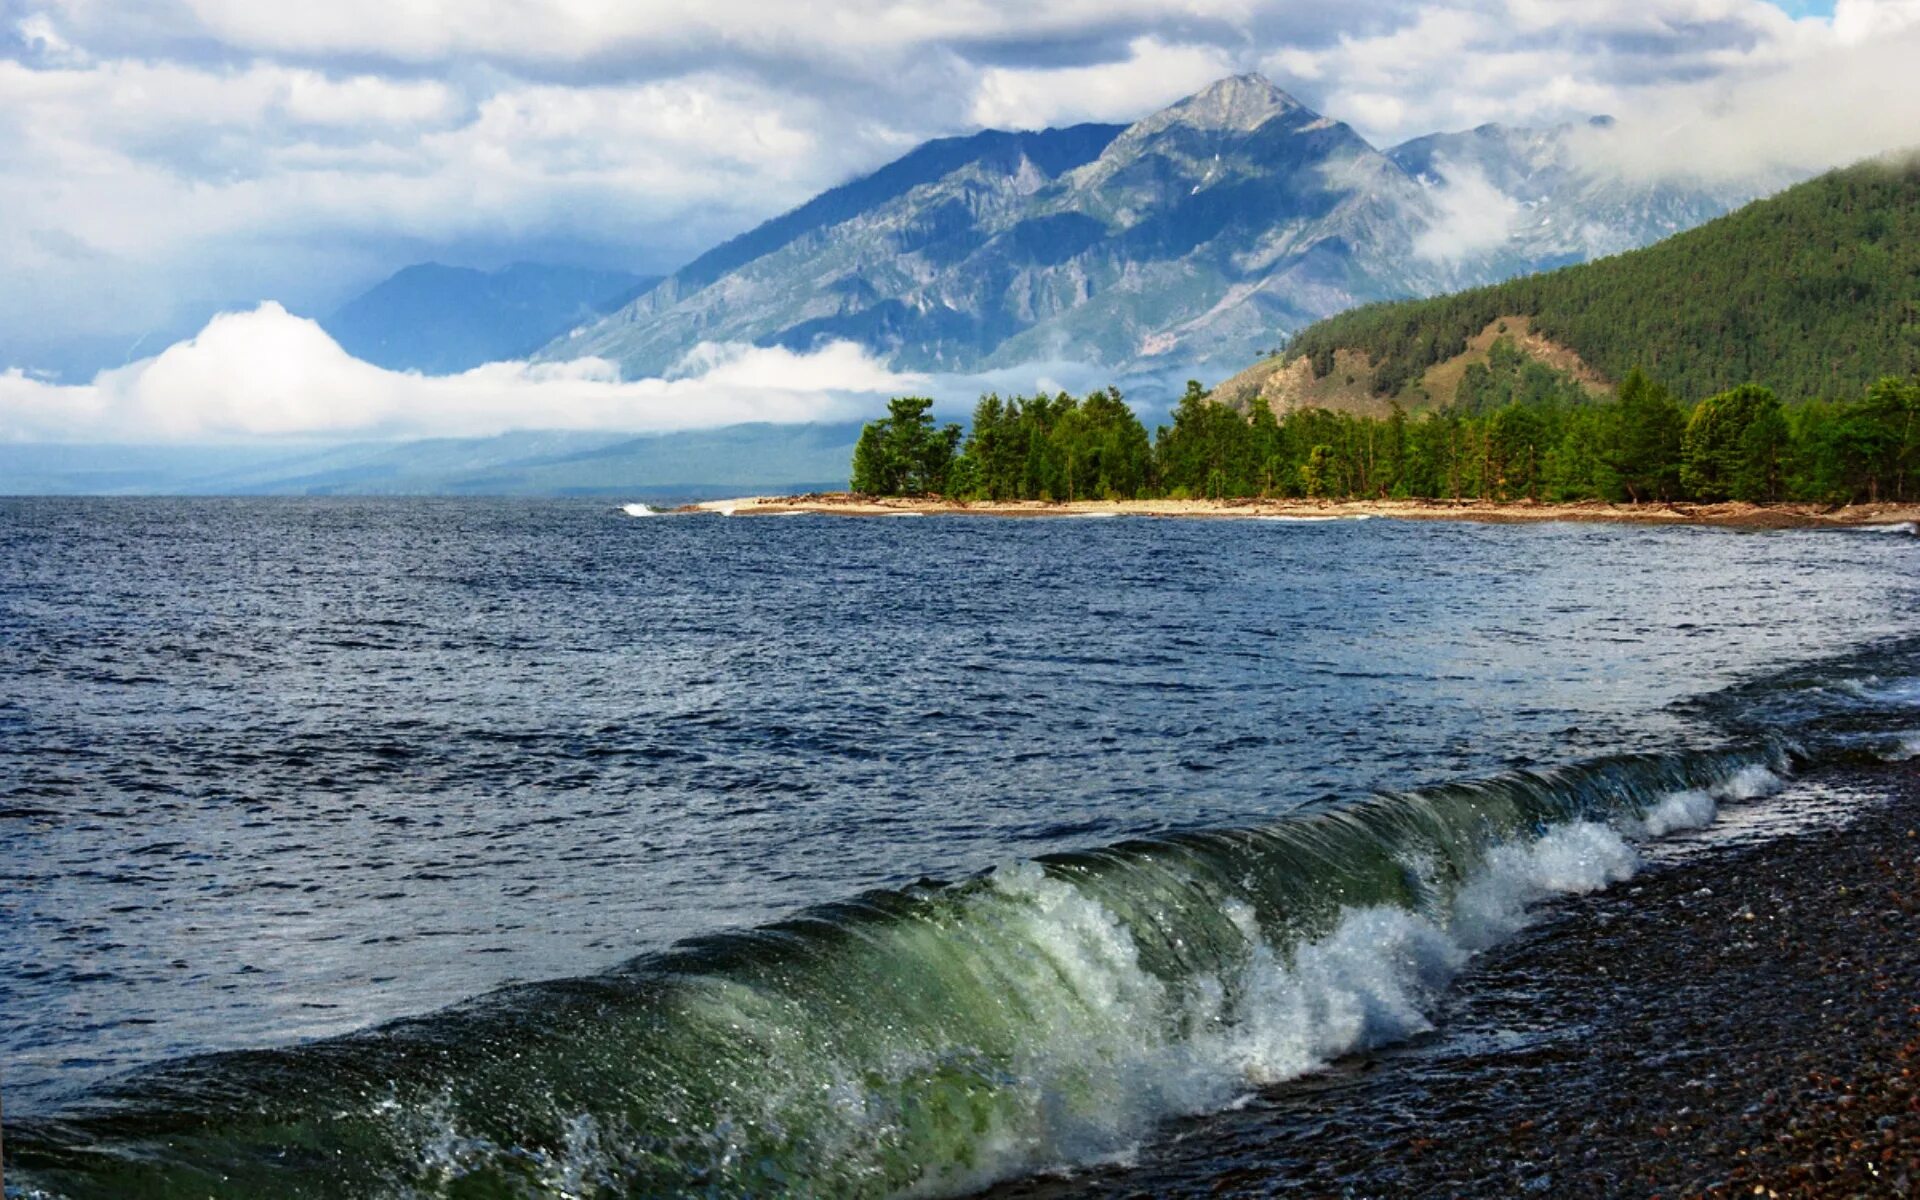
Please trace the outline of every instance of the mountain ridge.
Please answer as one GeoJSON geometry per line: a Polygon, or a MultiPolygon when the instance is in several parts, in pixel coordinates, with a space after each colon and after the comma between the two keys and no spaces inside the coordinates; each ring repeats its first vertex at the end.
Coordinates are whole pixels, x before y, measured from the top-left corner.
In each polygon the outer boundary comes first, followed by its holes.
{"type": "Polygon", "coordinates": [[[1606,184],[1574,158],[1575,124],[1537,132],[1496,126],[1417,139],[1383,151],[1257,74],[1231,76],[1127,126],[1087,125],[1028,133],[986,132],[932,142],[711,250],[620,311],[575,329],[541,349],[540,358],[608,357],[629,377],[673,374],[701,341],[744,342],[806,351],[834,338],[854,341],[899,369],[966,373],[1054,360],[1106,367],[1119,376],[1236,365],[1324,316],[1367,301],[1430,294],[1614,252],[1717,215],[1763,186],[1640,189],[1606,184]],[[1510,226],[1453,237],[1447,222],[1461,218],[1451,176],[1484,182],[1512,212],[1510,226]]]}

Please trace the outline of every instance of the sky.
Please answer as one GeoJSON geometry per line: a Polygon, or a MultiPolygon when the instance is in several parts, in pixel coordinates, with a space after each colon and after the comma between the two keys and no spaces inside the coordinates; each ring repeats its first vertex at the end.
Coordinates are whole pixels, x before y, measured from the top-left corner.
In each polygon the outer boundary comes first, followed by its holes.
{"type": "MultiPolygon", "coordinates": [[[[241,0],[0,0],[0,349],[0,437],[44,437],[85,424],[48,419],[47,407],[116,413],[159,379],[146,367],[95,381],[92,365],[132,363],[207,340],[216,311],[282,324],[287,345],[313,346],[298,317],[322,313],[406,263],[431,260],[490,268],[526,258],[666,272],[723,239],[934,137],[979,129],[1135,119],[1226,74],[1256,70],[1380,144],[1491,120],[1534,125],[1602,112],[1622,119],[1607,153],[1623,171],[1653,175],[1828,167],[1920,138],[1920,0],[1480,0],[843,0],[833,4],[759,0],[338,0],[299,6],[241,0]]],[[[286,423],[228,418],[158,425],[172,436],[253,435],[286,423]]],[[[878,386],[877,365],[841,356],[849,383],[878,386]]],[[[590,389],[619,382],[585,377],[567,386],[590,389]]]]}

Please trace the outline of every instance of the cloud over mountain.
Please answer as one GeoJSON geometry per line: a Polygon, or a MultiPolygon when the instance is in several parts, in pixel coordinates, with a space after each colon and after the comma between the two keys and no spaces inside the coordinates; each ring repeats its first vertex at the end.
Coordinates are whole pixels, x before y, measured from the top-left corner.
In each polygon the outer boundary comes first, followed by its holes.
{"type": "Polygon", "coordinates": [[[1760,162],[1814,170],[1889,144],[1920,141],[1920,76],[1897,65],[1920,52],[1920,5],[1913,0],[1838,0],[1829,18],[1763,0],[970,0],[852,0],[829,8],[729,0],[694,5],[366,0],[289,7],[241,0],[0,0],[0,276],[0,364],[64,367],[136,357],[198,328],[210,313],[272,297],[298,311],[323,312],[405,263],[428,258],[488,268],[521,258],[669,272],[707,247],[929,138],[974,129],[1133,119],[1229,72],[1259,71],[1377,144],[1488,121],[1537,126],[1599,111],[1622,117],[1612,153],[1626,171],[1737,173],[1760,162]]]}

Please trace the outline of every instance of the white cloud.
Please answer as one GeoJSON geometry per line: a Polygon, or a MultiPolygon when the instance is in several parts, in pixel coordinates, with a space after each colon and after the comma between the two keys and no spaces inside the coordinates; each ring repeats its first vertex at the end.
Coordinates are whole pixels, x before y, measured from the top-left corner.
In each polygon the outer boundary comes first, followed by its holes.
{"type": "Polygon", "coordinates": [[[1587,131],[1584,157],[1611,164],[1632,178],[1735,179],[1771,169],[1805,172],[1846,164],[1889,151],[1920,148],[1920,75],[1912,67],[1920,58],[1920,21],[1902,26],[1889,25],[1877,38],[1860,45],[1831,44],[1783,68],[1756,75],[1653,88],[1633,97],[1615,128],[1587,131]]]}
{"type": "MultiPolygon", "coordinates": [[[[669,270],[723,239],[932,137],[1000,127],[1131,119],[1228,73],[1259,68],[1379,144],[1488,121],[1538,125],[1604,111],[1620,116],[1617,157],[1637,172],[1787,162],[1806,170],[1919,139],[1912,73],[1890,53],[1920,29],[1920,0],[1839,0],[1833,19],[1793,18],[1765,0],[847,0],[827,6],[722,0],[698,4],[601,0],[343,0],[292,6],[245,0],[0,0],[0,279],[0,348],[49,343],[66,334],[131,341],[157,330],[193,329],[215,309],[271,296],[304,311],[323,311],[406,262],[432,258],[492,267],[517,257],[565,258],[639,270],[669,270]]],[[[33,367],[53,361],[0,349],[0,361],[33,367]]]]}
{"type": "Polygon", "coordinates": [[[374,246],[409,243],[408,259],[434,257],[436,246],[546,239],[606,247],[602,261],[639,270],[675,265],[758,219],[840,181],[857,166],[900,150],[882,131],[855,125],[823,138],[821,106],[725,75],[699,74],[654,82],[570,87],[497,80],[475,101],[450,82],[341,75],[262,62],[239,68],[112,60],[72,69],[36,69],[0,60],[0,275],[19,285],[0,290],[0,337],[23,328],[139,332],[242,299],[276,296],[302,307],[325,307],[406,261],[380,260],[374,246]]]}
{"type": "MultiPolygon", "coordinates": [[[[185,0],[163,6],[161,24],[175,34],[207,36],[249,50],[275,53],[381,55],[408,62],[432,62],[460,56],[484,56],[519,63],[564,63],[664,50],[685,54],[719,46],[741,54],[796,54],[839,61],[857,60],[873,53],[955,40],[1048,39],[1148,22],[1210,22],[1243,27],[1265,6],[1257,0],[932,0],[838,0],[830,5],[768,3],[764,0],[705,0],[701,4],[604,0],[332,0],[325,4],[273,5],[251,0],[185,0]]],[[[96,27],[108,23],[131,5],[100,0],[68,0],[69,18],[96,27]]]]}
{"type": "Polygon", "coordinates": [[[1437,207],[1434,221],[1414,239],[1415,254],[1430,261],[1453,264],[1498,248],[1509,239],[1522,208],[1518,201],[1496,188],[1478,169],[1437,161],[1435,165],[1442,181],[1428,192],[1437,207]]]}
{"type": "Polygon", "coordinates": [[[66,40],[46,13],[34,13],[16,22],[14,27],[17,36],[28,55],[41,62],[50,65],[70,66],[84,63],[87,57],[83,51],[66,40]]]}
{"type": "Polygon", "coordinates": [[[1490,0],[1480,3],[1418,5],[1375,28],[1346,33],[1318,48],[1279,46],[1264,53],[1262,66],[1283,81],[1294,80],[1312,87],[1324,111],[1351,122],[1365,135],[1384,145],[1438,130],[1468,128],[1488,121],[1535,125],[1626,109],[1639,92],[1687,78],[1738,76],[1775,67],[1833,39],[1825,22],[1796,21],[1762,0],[1490,0]]]}
{"type": "Polygon", "coordinates": [[[1920,0],[1837,0],[1834,9],[1833,25],[1836,36],[1843,45],[1859,44],[1882,35],[1900,32],[1920,23],[1920,0]]]}
{"type": "Polygon", "coordinates": [[[1087,121],[1129,121],[1190,94],[1235,71],[1234,57],[1215,47],[1170,45],[1151,36],[1132,40],[1128,58],[1113,63],[1059,68],[989,68],[979,78],[970,115],[976,124],[996,128],[1033,128],[1087,121]]]}
{"type": "Polygon", "coordinates": [[[18,441],[109,441],[127,443],[206,443],[265,438],[376,438],[422,436],[485,436],[512,430],[593,430],[647,433],[755,422],[789,423],[852,419],[875,411],[879,397],[923,388],[923,377],[891,373],[856,346],[838,342],[806,354],[775,348],[704,346],[681,378],[622,381],[615,366],[597,358],[561,363],[502,362],[444,378],[388,371],[350,357],[319,326],[270,303],[249,312],[220,314],[197,336],[137,364],[100,374],[90,385],[57,385],[16,370],[0,373],[0,438],[18,441]]]}

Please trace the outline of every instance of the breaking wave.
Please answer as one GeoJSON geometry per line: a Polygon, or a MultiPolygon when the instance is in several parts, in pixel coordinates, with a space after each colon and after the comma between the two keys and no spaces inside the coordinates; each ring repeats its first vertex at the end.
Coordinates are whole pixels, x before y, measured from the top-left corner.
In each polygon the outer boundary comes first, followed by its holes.
{"type": "Polygon", "coordinates": [[[1623,757],[1298,810],[1266,826],[1175,834],[1012,864],[961,882],[870,893],[763,928],[699,939],[598,975],[510,988],[428,1016],[301,1047],[184,1059],[126,1077],[64,1113],[9,1129],[9,1148],[35,1196],[763,1195],[772,1192],[852,1196],[956,1194],[1004,1177],[1122,1154],[1167,1117],[1228,1106],[1251,1088],[1307,1073],[1339,1056],[1426,1030],[1437,994],[1474,954],[1518,930],[1541,899],[1602,888],[1635,872],[1638,841],[1713,821],[1718,802],[1778,788],[1785,753],[1772,749],[1623,757]]]}

